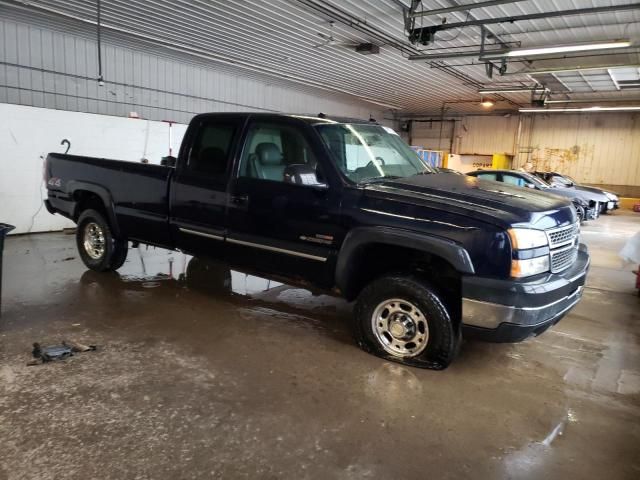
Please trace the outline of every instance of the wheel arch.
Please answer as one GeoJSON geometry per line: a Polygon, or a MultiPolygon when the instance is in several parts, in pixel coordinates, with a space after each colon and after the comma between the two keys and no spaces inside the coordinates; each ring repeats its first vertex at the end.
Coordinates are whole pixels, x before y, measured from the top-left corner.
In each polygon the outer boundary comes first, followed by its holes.
{"type": "Polygon", "coordinates": [[[75,205],[72,214],[72,218],[77,221],[82,212],[89,208],[93,208],[104,213],[113,231],[114,235],[119,235],[121,234],[115,213],[113,198],[110,192],[103,186],[87,182],[75,181],[68,182],[68,192],[73,199],[75,205]]]}
{"type": "Polygon", "coordinates": [[[358,227],[349,232],[340,250],[336,266],[335,280],[337,286],[348,300],[354,300],[366,283],[382,273],[401,270],[421,261],[442,266],[447,270],[454,272],[458,275],[475,273],[473,264],[467,251],[459,244],[451,240],[426,234],[388,227],[358,227]],[[383,263],[380,269],[372,268],[370,263],[366,262],[372,258],[378,258],[381,251],[398,256],[399,267],[394,269],[383,263]]]}

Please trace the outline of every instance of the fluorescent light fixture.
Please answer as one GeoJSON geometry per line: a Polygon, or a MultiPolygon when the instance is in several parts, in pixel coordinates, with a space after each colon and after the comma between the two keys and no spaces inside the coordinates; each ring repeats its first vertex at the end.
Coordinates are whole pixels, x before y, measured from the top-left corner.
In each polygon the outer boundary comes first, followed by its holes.
{"type": "Polygon", "coordinates": [[[616,102],[614,103],[635,102],[640,101],[640,98],[618,98],[612,97],[610,98],[602,98],[580,99],[558,100],[545,100],[544,104],[563,104],[580,103],[584,104],[589,103],[609,103],[616,102]]]}
{"type": "Polygon", "coordinates": [[[609,42],[557,46],[517,49],[511,50],[501,53],[482,55],[480,59],[491,59],[509,57],[523,57],[564,53],[578,52],[609,49],[626,48],[631,46],[631,41],[613,41],[609,42]]]}
{"type": "Polygon", "coordinates": [[[532,75],[552,73],[557,73],[581,71],[606,70],[610,68],[640,68],[640,64],[604,64],[602,65],[580,66],[551,68],[543,69],[534,69],[525,71],[505,72],[504,76],[515,75],[532,75]]]}
{"type": "Polygon", "coordinates": [[[541,113],[576,112],[602,112],[625,111],[640,111],[640,106],[629,106],[609,107],[593,106],[591,107],[565,108],[557,108],[553,109],[543,108],[523,108],[519,109],[519,112],[524,113],[541,113]]]}
{"type": "Polygon", "coordinates": [[[523,87],[517,88],[491,89],[484,89],[477,91],[481,95],[491,94],[512,93],[525,93],[530,92],[543,91],[548,90],[544,87],[541,86],[537,87],[523,87]]]}

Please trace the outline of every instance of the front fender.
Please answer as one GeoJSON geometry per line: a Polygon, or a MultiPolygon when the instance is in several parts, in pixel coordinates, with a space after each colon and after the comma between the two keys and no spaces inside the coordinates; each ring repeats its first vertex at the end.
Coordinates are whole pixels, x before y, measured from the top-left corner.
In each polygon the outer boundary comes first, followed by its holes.
{"type": "Polygon", "coordinates": [[[350,280],[354,278],[356,265],[354,261],[359,250],[363,247],[370,244],[386,244],[419,250],[439,257],[447,261],[459,272],[465,274],[474,274],[475,270],[469,254],[463,246],[451,240],[426,234],[396,228],[376,226],[378,227],[358,227],[353,229],[347,234],[339,252],[336,267],[336,285],[348,298],[350,280]]]}

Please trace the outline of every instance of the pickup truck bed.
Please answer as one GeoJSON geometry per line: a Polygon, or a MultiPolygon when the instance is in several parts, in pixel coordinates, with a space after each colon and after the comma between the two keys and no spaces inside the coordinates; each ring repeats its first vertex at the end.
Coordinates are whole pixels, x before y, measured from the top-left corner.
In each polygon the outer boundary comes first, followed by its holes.
{"type": "Polygon", "coordinates": [[[52,153],[49,157],[49,164],[55,164],[55,177],[48,178],[49,193],[48,202],[51,209],[72,219],[77,219],[79,214],[78,207],[87,199],[83,197],[90,193],[97,195],[106,206],[118,234],[130,239],[172,248],[169,229],[169,197],[170,179],[174,168],[156,165],[64,154],[52,153]],[[66,192],[53,189],[61,178],[70,179],[66,184],[66,192]]]}

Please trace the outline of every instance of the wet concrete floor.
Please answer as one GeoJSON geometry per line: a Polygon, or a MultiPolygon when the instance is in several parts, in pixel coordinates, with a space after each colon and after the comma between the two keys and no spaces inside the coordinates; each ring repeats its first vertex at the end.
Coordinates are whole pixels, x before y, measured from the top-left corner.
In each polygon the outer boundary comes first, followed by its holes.
{"type": "Polygon", "coordinates": [[[640,229],[640,216],[618,212],[583,227],[583,239],[591,248],[593,262],[584,299],[563,321],[540,337],[515,345],[465,342],[459,359],[447,370],[440,372],[401,367],[364,353],[352,341],[348,328],[351,306],[340,300],[232,271],[230,276],[195,258],[152,248],[132,249],[120,274],[96,274],[85,269],[78,257],[72,235],[58,233],[11,237],[6,242],[3,313],[0,323],[0,480],[88,478],[103,479],[281,478],[346,479],[429,478],[640,479],[640,307],[630,266],[622,267],[616,255],[627,238],[640,229]],[[98,344],[98,351],[79,354],[64,362],[27,367],[32,342],[55,343],[63,339],[98,344]]]}

